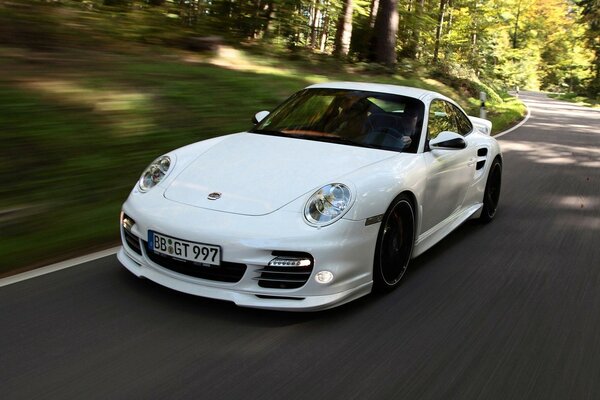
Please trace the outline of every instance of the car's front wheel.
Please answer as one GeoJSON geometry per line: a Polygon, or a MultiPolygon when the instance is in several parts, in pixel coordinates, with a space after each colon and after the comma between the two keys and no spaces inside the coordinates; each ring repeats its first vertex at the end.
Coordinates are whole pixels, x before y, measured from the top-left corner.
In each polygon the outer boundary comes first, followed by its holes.
{"type": "Polygon", "coordinates": [[[484,223],[490,222],[495,216],[498,208],[501,186],[502,166],[499,160],[496,158],[491,165],[483,198],[483,209],[479,220],[484,223]]]}
{"type": "Polygon", "coordinates": [[[388,291],[396,287],[406,272],[412,253],[414,243],[415,227],[415,214],[413,205],[408,196],[402,194],[394,200],[384,215],[376,244],[374,266],[373,271],[374,289],[377,291],[388,291]]]}

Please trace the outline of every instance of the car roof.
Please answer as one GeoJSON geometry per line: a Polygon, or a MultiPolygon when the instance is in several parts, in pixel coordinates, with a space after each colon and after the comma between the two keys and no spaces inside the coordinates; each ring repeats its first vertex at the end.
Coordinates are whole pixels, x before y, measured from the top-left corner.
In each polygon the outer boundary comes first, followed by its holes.
{"type": "Polygon", "coordinates": [[[433,97],[446,99],[450,100],[447,97],[435,92],[423,89],[411,87],[387,84],[359,82],[328,82],[326,83],[321,83],[308,86],[307,89],[319,88],[342,89],[368,91],[406,96],[421,99],[428,97],[433,97]]]}

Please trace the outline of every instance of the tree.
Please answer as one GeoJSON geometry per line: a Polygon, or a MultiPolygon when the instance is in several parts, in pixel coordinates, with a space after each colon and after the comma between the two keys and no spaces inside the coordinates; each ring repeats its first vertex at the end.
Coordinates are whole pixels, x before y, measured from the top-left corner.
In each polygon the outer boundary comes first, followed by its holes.
{"type": "Polygon", "coordinates": [[[414,59],[418,58],[418,56],[420,41],[421,26],[422,16],[424,12],[424,6],[425,0],[416,0],[416,5],[414,8],[414,17],[412,20],[412,34],[406,47],[404,54],[408,57],[414,59]]]}
{"type": "Polygon", "coordinates": [[[338,56],[347,56],[349,52],[352,33],[353,0],[344,0],[341,12],[338,21],[334,46],[334,54],[338,56]]]}
{"type": "Polygon", "coordinates": [[[519,20],[521,13],[521,0],[519,0],[517,5],[517,9],[514,28],[512,43],[512,44],[513,49],[516,49],[518,45],[518,36],[519,24],[519,20]]]}
{"type": "Polygon", "coordinates": [[[369,18],[369,24],[372,29],[374,27],[379,7],[379,0],[371,0],[371,4],[369,18]]]}
{"type": "Polygon", "coordinates": [[[440,4],[439,8],[438,19],[436,30],[435,43],[433,58],[433,63],[437,63],[439,59],[439,51],[441,43],[442,32],[444,21],[444,17],[446,4],[447,0],[440,0],[440,4]]]}
{"type": "Polygon", "coordinates": [[[591,95],[597,95],[600,88],[600,0],[243,0],[89,0],[101,10],[109,9],[129,24],[127,29],[141,25],[139,21],[163,21],[169,30],[169,35],[185,37],[220,35],[226,37],[228,42],[255,40],[264,40],[294,48],[299,46],[345,58],[351,51],[355,59],[375,61],[392,67],[401,58],[420,61],[425,64],[436,64],[436,72],[447,77],[473,81],[480,79],[506,85],[518,85],[522,87],[582,91],[585,86],[591,95]]]}
{"type": "Polygon", "coordinates": [[[373,59],[377,62],[388,66],[392,66],[396,64],[396,51],[398,23],[398,11],[397,6],[398,0],[380,0],[374,28],[374,35],[373,39],[375,52],[373,59]]]}
{"type": "Polygon", "coordinates": [[[598,97],[600,93],[600,0],[582,0],[578,3],[582,8],[582,21],[587,24],[587,30],[586,35],[589,48],[593,51],[594,55],[593,66],[594,76],[589,85],[588,84],[589,95],[592,97],[598,97]]]}

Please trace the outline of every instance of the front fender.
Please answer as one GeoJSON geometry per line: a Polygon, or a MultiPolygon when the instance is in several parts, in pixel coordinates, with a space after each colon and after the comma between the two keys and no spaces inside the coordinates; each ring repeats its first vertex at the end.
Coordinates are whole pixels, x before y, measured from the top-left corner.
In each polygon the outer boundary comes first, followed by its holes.
{"type": "Polygon", "coordinates": [[[354,220],[362,220],[385,213],[392,201],[401,193],[406,191],[411,192],[419,206],[426,183],[426,167],[421,154],[401,154],[376,165],[372,168],[357,171],[346,177],[357,190],[356,200],[352,208],[343,218],[354,220]]]}

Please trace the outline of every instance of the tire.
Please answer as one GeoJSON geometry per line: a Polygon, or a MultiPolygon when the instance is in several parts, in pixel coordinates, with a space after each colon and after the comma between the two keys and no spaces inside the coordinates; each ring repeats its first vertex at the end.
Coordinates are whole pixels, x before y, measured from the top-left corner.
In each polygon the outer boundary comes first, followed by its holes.
{"type": "Polygon", "coordinates": [[[481,223],[488,223],[493,220],[497,212],[501,187],[502,166],[499,160],[496,158],[493,162],[489,172],[483,197],[483,207],[481,215],[479,219],[481,223]]]}
{"type": "Polygon", "coordinates": [[[415,216],[414,207],[409,197],[404,194],[400,194],[392,203],[384,215],[379,232],[376,244],[373,271],[374,291],[379,292],[386,292],[391,290],[398,286],[406,271],[411,258],[414,245],[415,229],[415,216]]]}

